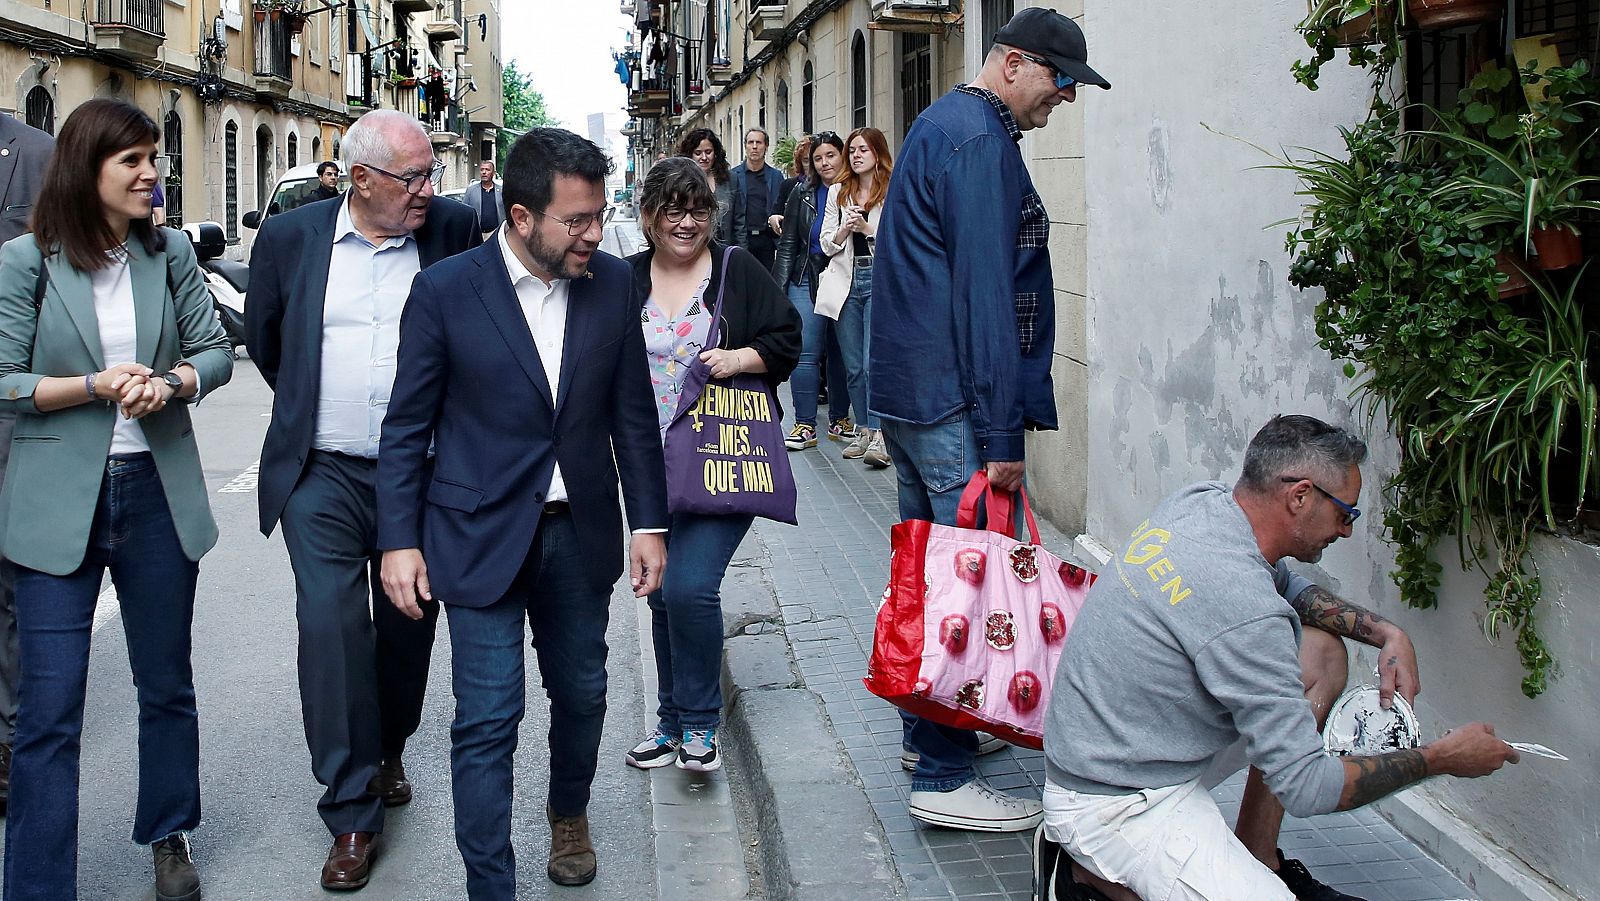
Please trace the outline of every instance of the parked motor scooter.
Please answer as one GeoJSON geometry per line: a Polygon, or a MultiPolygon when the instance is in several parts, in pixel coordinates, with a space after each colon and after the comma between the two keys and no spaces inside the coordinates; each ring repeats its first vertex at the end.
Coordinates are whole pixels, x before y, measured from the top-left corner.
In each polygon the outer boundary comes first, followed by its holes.
{"type": "Polygon", "coordinates": [[[182,228],[194,247],[204,281],[212,296],[214,306],[232,347],[236,350],[245,344],[244,307],[250,269],[247,264],[222,258],[226,245],[225,232],[219,223],[208,221],[185,224],[182,228]]]}

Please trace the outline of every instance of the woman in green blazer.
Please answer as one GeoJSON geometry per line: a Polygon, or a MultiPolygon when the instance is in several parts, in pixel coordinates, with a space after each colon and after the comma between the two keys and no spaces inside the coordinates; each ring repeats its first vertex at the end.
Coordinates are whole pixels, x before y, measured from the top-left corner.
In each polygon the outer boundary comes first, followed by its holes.
{"type": "Polygon", "coordinates": [[[5,848],[4,901],[76,899],[79,754],[94,609],[107,569],[119,598],[139,706],[139,794],[132,839],[154,847],[157,896],[164,901],[200,899],[200,885],[189,855],[187,833],[199,824],[198,723],[189,654],[198,560],[217,540],[187,405],[230,380],[233,358],[186,237],[149,224],[159,129],[143,111],[121,101],[99,99],[82,104],[65,121],[35,209],[34,232],[0,247],[0,403],[17,413],[10,460],[0,497],[0,554],[15,564],[21,682],[5,848]]]}

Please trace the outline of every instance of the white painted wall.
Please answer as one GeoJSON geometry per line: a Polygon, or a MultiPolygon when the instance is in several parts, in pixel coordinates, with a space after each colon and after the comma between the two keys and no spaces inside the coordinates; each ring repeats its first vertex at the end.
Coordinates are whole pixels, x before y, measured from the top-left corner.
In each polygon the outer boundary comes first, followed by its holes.
{"type": "MultiPolygon", "coordinates": [[[[1235,479],[1248,438],[1274,412],[1302,412],[1356,427],[1368,435],[1375,456],[1365,469],[1364,515],[1353,537],[1334,546],[1311,574],[1341,594],[1401,621],[1420,647],[1423,687],[1418,711],[1430,734],[1469,719],[1491,720],[1509,737],[1543,742],[1572,756],[1571,764],[1532,761],[1478,782],[1436,779],[1408,793],[1408,800],[1452,817],[1502,848],[1507,867],[1519,858],[1576,897],[1600,899],[1600,724],[1594,636],[1600,633],[1600,558],[1592,548],[1551,540],[1538,548],[1547,586],[1543,629],[1565,666],[1565,676],[1538,702],[1522,698],[1514,650],[1488,647],[1477,628],[1481,580],[1452,572],[1435,611],[1404,610],[1387,575],[1392,555],[1379,538],[1379,485],[1397,457],[1380,420],[1372,432],[1347,400],[1351,384],[1316,343],[1312,316],[1318,295],[1303,295],[1288,284],[1283,227],[1262,227],[1297,214],[1294,180],[1283,173],[1250,169],[1271,160],[1226,134],[1268,146],[1338,146],[1335,124],[1358,121],[1366,108],[1362,79],[1340,62],[1325,67],[1321,90],[1311,93],[1293,81],[1288,67],[1305,49],[1291,29],[1306,11],[1302,0],[1248,0],[1230,5],[1088,1],[1084,21],[1093,63],[1116,87],[1084,98],[1087,298],[1087,530],[1114,548],[1164,495],[1195,479],[1235,479]]],[[[1372,667],[1370,653],[1351,670],[1359,678],[1372,667]]]]}

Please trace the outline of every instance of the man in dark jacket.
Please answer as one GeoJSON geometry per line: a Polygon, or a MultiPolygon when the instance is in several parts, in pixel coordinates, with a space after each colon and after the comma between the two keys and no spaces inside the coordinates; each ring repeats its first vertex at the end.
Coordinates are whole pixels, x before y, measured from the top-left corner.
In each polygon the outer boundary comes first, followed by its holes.
{"type": "MultiPolygon", "coordinates": [[[[1023,483],[1024,429],[1056,429],[1057,421],[1050,372],[1055,329],[1047,215],[1024,166],[1018,143],[1024,131],[1043,126],[1057,104],[1074,101],[1079,82],[1109,88],[1109,83],[1086,64],[1085,38],[1076,23],[1052,10],[1037,8],[1020,11],[999,33],[975,82],[959,86],[924,110],[909,132],[892,178],[877,239],[869,367],[870,411],[881,416],[891,458],[899,471],[900,516],[954,525],[959,496],[971,473],[969,461],[982,461],[994,486],[1010,491],[1023,483]]],[[[1043,816],[1040,803],[1001,794],[976,779],[972,763],[979,741],[972,731],[947,728],[906,715],[906,751],[916,757],[909,811],[914,818],[944,827],[999,831],[1031,830],[1043,816]]]]}
{"type": "Polygon", "coordinates": [[[771,215],[783,213],[778,204],[783,177],[777,168],[766,164],[768,136],[762,128],[750,128],[745,135],[746,162],[732,171],[733,201],[729,216],[729,242],[744,247],[770,271],[774,262],[777,236],[769,222],[771,215]]]}
{"type": "MultiPolygon", "coordinates": [[[[0,205],[0,245],[29,231],[33,202],[40,189],[54,146],[54,139],[48,134],[18,121],[11,116],[0,114],[0,205]]],[[[12,573],[9,563],[0,560],[0,815],[4,814],[8,798],[12,739],[17,713],[18,661],[17,635],[12,593],[12,573]]],[[[2,483],[9,454],[15,413],[8,412],[0,417],[0,479],[2,483]]]]}

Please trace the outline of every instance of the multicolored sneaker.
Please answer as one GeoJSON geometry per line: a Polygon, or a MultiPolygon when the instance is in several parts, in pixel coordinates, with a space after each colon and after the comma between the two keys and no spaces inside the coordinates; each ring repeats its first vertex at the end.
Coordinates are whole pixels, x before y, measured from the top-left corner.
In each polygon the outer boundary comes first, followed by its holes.
{"type": "Polygon", "coordinates": [[[625,755],[625,760],[628,765],[643,769],[650,769],[665,766],[675,761],[680,743],[680,739],[665,734],[659,729],[654,729],[648,736],[625,755]]]}
{"type": "Polygon", "coordinates": [[[860,428],[857,432],[857,436],[842,452],[843,459],[850,460],[862,459],[872,442],[872,433],[870,429],[860,428]]]}
{"type": "Polygon", "coordinates": [[[790,451],[799,451],[804,449],[817,447],[818,441],[815,426],[804,424],[796,424],[785,439],[786,449],[790,451]]]}
{"type": "Polygon", "coordinates": [[[857,427],[850,418],[847,417],[831,422],[828,431],[829,440],[848,442],[857,439],[857,427]]]}
{"type": "Polygon", "coordinates": [[[701,730],[686,730],[677,751],[676,764],[679,769],[700,772],[711,772],[720,768],[721,764],[715,728],[701,730]]]}

